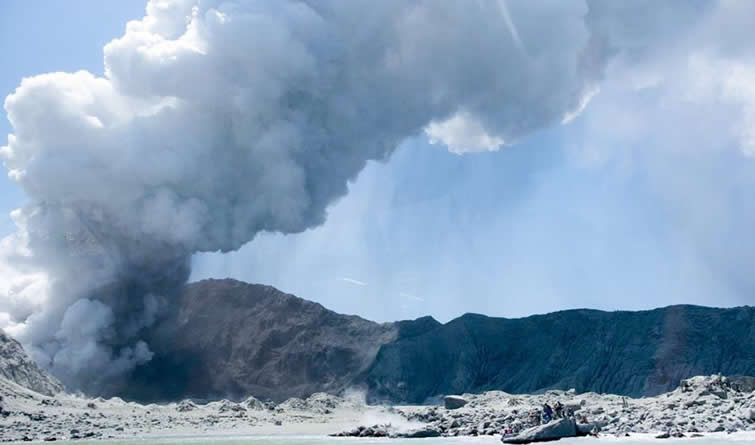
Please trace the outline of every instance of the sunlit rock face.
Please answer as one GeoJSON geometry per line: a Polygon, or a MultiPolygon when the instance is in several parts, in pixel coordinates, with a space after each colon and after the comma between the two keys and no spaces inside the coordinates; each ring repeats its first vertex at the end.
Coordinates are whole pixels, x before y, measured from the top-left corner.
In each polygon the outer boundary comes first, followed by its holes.
{"type": "Polygon", "coordinates": [[[58,380],[48,374],[37,366],[30,358],[18,342],[0,330],[0,376],[12,382],[24,387],[45,395],[51,396],[63,391],[63,386],[58,380]]]}

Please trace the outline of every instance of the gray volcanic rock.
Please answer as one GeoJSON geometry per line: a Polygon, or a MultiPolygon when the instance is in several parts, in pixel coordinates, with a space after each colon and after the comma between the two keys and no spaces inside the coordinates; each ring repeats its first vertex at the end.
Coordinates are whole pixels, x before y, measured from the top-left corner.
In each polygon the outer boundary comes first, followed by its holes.
{"type": "Polygon", "coordinates": [[[280,291],[270,286],[251,284],[228,279],[224,280],[205,280],[187,285],[178,302],[179,309],[172,319],[167,321],[152,343],[156,349],[156,357],[146,365],[138,368],[119,395],[140,400],[175,400],[185,398],[246,398],[249,394],[259,398],[282,401],[292,397],[304,398],[316,392],[338,392],[356,383],[356,379],[371,365],[379,348],[397,337],[398,329],[394,324],[380,324],[354,316],[337,314],[320,305],[280,291]]]}
{"type": "Polygon", "coordinates": [[[479,394],[464,394],[467,404],[460,409],[452,410],[426,405],[409,405],[397,407],[395,411],[410,421],[420,422],[440,431],[443,436],[450,437],[465,435],[490,435],[501,433],[505,439],[512,439],[521,443],[543,440],[550,436],[582,436],[594,433],[602,435],[651,434],[668,433],[669,437],[719,432],[755,431],[755,419],[751,416],[755,405],[755,392],[744,392],[725,375],[693,376],[684,380],[676,390],[653,397],[634,398],[610,394],[585,393],[579,394],[572,391],[550,390],[539,394],[515,395],[499,391],[490,391],[479,394]],[[561,412],[570,423],[552,430],[554,422],[549,423],[547,428],[542,428],[542,412],[545,403],[553,406],[559,403],[566,407],[578,407],[577,412],[570,409],[561,412]]]}
{"type": "Polygon", "coordinates": [[[755,391],[755,377],[749,376],[729,376],[729,379],[734,386],[740,390],[747,392],[751,392],[755,391]]]}
{"type": "Polygon", "coordinates": [[[44,371],[28,356],[19,342],[7,335],[4,331],[0,330],[0,376],[16,384],[42,394],[51,396],[62,391],[63,387],[59,381],[44,371]]]}
{"type": "Polygon", "coordinates": [[[462,407],[467,404],[467,400],[460,396],[449,395],[444,397],[443,402],[444,400],[444,405],[446,409],[457,409],[462,407]]]}
{"type": "MultiPolygon", "coordinates": [[[[593,310],[572,310],[517,319],[494,318],[469,314],[410,337],[402,337],[382,347],[367,375],[370,400],[420,403],[437,395],[500,390],[512,393],[534,393],[549,389],[570,389],[637,396],[654,395],[674,389],[684,377],[704,374],[755,375],[755,307],[720,309],[684,305],[639,312],[605,312],[593,310]]],[[[742,386],[750,380],[741,378],[742,386]]]]}
{"type": "Polygon", "coordinates": [[[502,443],[513,444],[524,444],[536,442],[542,442],[558,440],[562,438],[575,437],[577,433],[576,423],[572,419],[562,418],[549,423],[533,427],[524,431],[513,437],[502,438],[502,443]]]}

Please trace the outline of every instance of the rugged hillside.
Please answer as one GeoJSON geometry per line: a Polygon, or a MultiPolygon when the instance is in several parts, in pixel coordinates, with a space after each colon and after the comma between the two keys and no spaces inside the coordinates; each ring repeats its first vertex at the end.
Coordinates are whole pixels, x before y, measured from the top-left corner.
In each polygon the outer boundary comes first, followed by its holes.
{"type": "Polygon", "coordinates": [[[529,393],[555,388],[623,394],[636,396],[656,394],[674,389],[681,379],[696,375],[717,373],[755,375],[755,308],[716,309],[692,306],[672,306],[656,310],[636,312],[605,312],[590,310],[575,310],[517,319],[493,318],[469,314],[416,336],[401,338],[382,347],[367,376],[371,400],[421,402],[434,395],[498,389],[515,393],[529,393]]]}
{"type": "Polygon", "coordinates": [[[289,397],[304,397],[317,391],[334,392],[353,386],[367,388],[370,401],[385,400],[418,403],[437,395],[498,389],[514,393],[536,392],[551,388],[615,393],[635,396],[656,394],[674,389],[682,378],[704,374],[755,375],[755,309],[747,307],[730,309],[677,306],[642,312],[604,312],[592,310],[573,310],[518,319],[493,318],[468,314],[443,325],[430,317],[381,325],[355,316],[340,315],[313,303],[262,285],[253,285],[231,280],[208,280],[188,285],[178,300],[178,311],[149,342],[157,354],[146,366],[139,367],[128,382],[116,393],[121,396],[144,401],[226,397],[239,399],[248,395],[280,401],[289,397]]]}
{"type": "Polygon", "coordinates": [[[4,378],[19,385],[45,395],[53,395],[64,390],[60,382],[42,370],[32,361],[18,342],[0,330],[0,377],[4,378]]]}
{"type": "Polygon", "coordinates": [[[166,323],[156,342],[158,355],[147,365],[139,368],[120,395],[143,400],[177,399],[186,397],[207,398],[225,397],[236,398],[252,394],[260,398],[268,398],[279,401],[291,397],[302,397],[320,391],[336,392],[350,386],[371,365],[380,346],[395,339],[399,330],[395,324],[379,324],[354,316],[342,315],[328,310],[320,305],[279,291],[272,287],[229,280],[207,280],[187,285],[179,301],[179,310],[173,319],[166,323]]]}

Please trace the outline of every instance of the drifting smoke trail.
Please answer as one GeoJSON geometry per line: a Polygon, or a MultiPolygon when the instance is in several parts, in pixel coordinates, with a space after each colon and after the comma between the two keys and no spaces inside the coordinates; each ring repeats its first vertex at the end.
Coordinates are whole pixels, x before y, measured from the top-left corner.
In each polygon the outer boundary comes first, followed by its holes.
{"type": "Polygon", "coordinates": [[[506,4],[505,0],[498,0],[498,4],[503,18],[511,35],[511,36],[517,47],[523,54],[526,54],[526,51],[519,35],[519,33],[512,19],[508,8],[506,4]]]}
{"type": "Polygon", "coordinates": [[[45,74],[25,79],[4,104],[14,131],[2,151],[10,176],[25,189],[30,203],[12,214],[19,231],[2,241],[0,323],[32,350],[36,359],[72,387],[95,393],[108,389],[136,366],[152,359],[148,333],[173,306],[172,299],[189,275],[189,259],[194,252],[235,250],[262,231],[294,233],[323,223],[327,204],[346,193],[347,187],[369,160],[386,160],[401,141],[420,132],[431,122],[443,122],[460,113],[495,140],[514,141],[530,132],[561,121],[567,112],[578,108],[586,91],[591,91],[593,74],[583,66],[586,38],[582,5],[559,6],[558,16],[542,5],[530,4],[516,13],[520,28],[536,34],[540,44],[523,57],[520,37],[503,3],[504,19],[459,1],[287,1],[153,0],[147,5],[145,18],[128,24],[124,35],[105,46],[105,78],[85,72],[45,74]]]}

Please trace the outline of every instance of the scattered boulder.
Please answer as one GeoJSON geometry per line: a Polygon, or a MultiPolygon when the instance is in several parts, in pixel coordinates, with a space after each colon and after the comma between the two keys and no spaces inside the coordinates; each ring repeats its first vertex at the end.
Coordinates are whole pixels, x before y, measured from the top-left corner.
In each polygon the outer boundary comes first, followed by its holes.
{"type": "Polygon", "coordinates": [[[537,426],[527,429],[512,437],[505,437],[501,439],[503,443],[512,444],[524,444],[536,442],[541,442],[557,440],[562,438],[577,437],[577,429],[576,424],[572,419],[562,418],[550,422],[546,424],[537,426]]]}
{"type": "Polygon", "coordinates": [[[284,411],[291,410],[306,410],[307,406],[306,402],[302,399],[293,397],[286,400],[277,407],[284,411]]]}
{"type": "Polygon", "coordinates": [[[191,401],[189,400],[183,400],[177,404],[176,409],[179,412],[187,412],[195,410],[198,406],[191,401]]]}
{"type": "Polygon", "coordinates": [[[451,410],[460,408],[466,405],[469,402],[465,398],[455,395],[448,395],[443,398],[445,408],[451,410]]]}
{"type": "Polygon", "coordinates": [[[242,413],[246,411],[246,408],[236,403],[232,402],[228,400],[222,400],[219,405],[218,410],[221,413],[242,413]]]}
{"type": "Polygon", "coordinates": [[[729,381],[732,387],[739,391],[748,393],[755,392],[755,377],[749,376],[732,376],[734,377],[729,377],[729,381]]]}
{"type": "Polygon", "coordinates": [[[48,399],[42,399],[39,403],[40,405],[45,406],[52,406],[57,407],[61,406],[61,402],[59,400],[50,398],[48,399]]]}
{"type": "Polygon", "coordinates": [[[240,403],[248,409],[255,410],[264,410],[268,407],[264,403],[255,397],[251,396],[245,400],[240,403]]]}
{"type": "MultiPolygon", "coordinates": [[[[360,426],[351,430],[330,434],[331,437],[409,437],[407,436],[400,436],[394,432],[394,430],[391,424],[376,424],[371,426],[360,426]]],[[[435,436],[426,436],[429,437],[437,437],[435,436]]]]}
{"type": "Polygon", "coordinates": [[[41,413],[27,413],[27,415],[30,420],[30,421],[39,422],[43,421],[48,417],[41,413]]]}
{"type": "Polygon", "coordinates": [[[442,434],[438,429],[431,427],[425,427],[405,433],[398,434],[398,437],[407,438],[427,438],[438,437],[442,434]]]}
{"type": "Polygon", "coordinates": [[[577,435],[582,436],[593,434],[595,432],[600,432],[605,426],[605,422],[589,422],[585,423],[577,423],[576,425],[577,435]]]}
{"type": "Polygon", "coordinates": [[[321,414],[329,414],[333,412],[333,410],[337,408],[345,402],[342,398],[325,393],[320,392],[311,395],[303,401],[303,409],[321,414]]]}
{"type": "Polygon", "coordinates": [[[584,400],[576,400],[578,401],[573,401],[565,403],[564,406],[564,411],[576,412],[582,409],[585,405],[584,400]]]}

